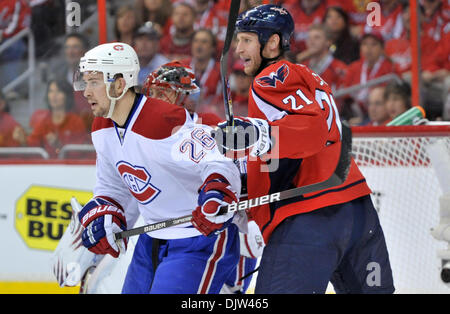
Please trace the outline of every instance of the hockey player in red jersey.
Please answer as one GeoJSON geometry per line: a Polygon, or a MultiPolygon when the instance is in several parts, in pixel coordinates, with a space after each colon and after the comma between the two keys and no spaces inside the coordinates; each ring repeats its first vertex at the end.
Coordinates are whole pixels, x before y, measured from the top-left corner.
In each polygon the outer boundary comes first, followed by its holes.
{"type": "MultiPolygon", "coordinates": [[[[243,127],[246,132],[236,134],[237,141],[231,144],[226,142],[229,131],[226,123],[221,123],[212,135],[223,145],[223,152],[235,154],[237,150],[249,152],[248,175],[248,199],[324,181],[333,173],[340,150],[342,126],[330,87],[321,77],[303,65],[291,63],[283,59],[283,53],[288,50],[294,23],[288,11],[282,7],[274,5],[261,5],[241,14],[236,23],[237,41],[236,52],[244,62],[246,75],[255,76],[249,94],[248,117],[234,117],[235,128],[243,127]],[[244,142],[244,147],[235,145],[244,142]]],[[[370,197],[371,191],[353,159],[345,182],[339,186],[278,202],[252,207],[252,215],[261,229],[266,245],[261,261],[255,293],[324,293],[330,280],[337,293],[392,293],[394,289],[391,269],[383,232],[370,197]],[[371,265],[376,265],[379,271],[376,283],[369,280],[371,265]]]]}

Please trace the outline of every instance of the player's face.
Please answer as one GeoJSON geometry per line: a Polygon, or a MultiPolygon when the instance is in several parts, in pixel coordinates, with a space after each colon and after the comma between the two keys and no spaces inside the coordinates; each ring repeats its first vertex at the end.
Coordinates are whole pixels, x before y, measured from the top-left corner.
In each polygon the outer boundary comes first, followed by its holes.
{"type": "Polygon", "coordinates": [[[110,101],[106,93],[106,86],[103,80],[103,73],[97,72],[87,72],[83,74],[83,80],[86,85],[83,96],[87,98],[87,100],[91,107],[94,116],[99,117],[106,117],[109,110],[110,101]]]}
{"type": "Polygon", "coordinates": [[[164,90],[157,88],[153,88],[152,86],[151,91],[151,96],[158,99],[174,104],[176,100],[177,96],[175,91],[173,90],[166,89],[164,90]]]}
{"type": "Polygon", "coordinates": [[[248,32],[242,32],[237,34],[237,41],[236,52],[239,57],[244,63],[244,70],[245,74],[251,76],[255,75],[257,71],[260,66],[262,60],[260,54],[260,45],[257,34],[248,32]]]}

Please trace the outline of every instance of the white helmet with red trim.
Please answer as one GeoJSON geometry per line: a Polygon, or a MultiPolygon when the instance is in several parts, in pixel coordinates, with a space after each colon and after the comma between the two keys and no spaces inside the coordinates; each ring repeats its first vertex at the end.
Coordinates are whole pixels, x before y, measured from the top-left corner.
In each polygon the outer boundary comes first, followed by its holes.
{"type": "Polygon", "coordinates": [[[117,42],[111,43],[102,44],[88,51],[80,60],[79,69],[74,78],[74,89],[77,91],[82,91],[87,87],[83,79],[83,73],[88,72],[99,72],[103,73],[104,81],[106,85],[106,92],[108,97],[111,101],[111,105],[107,117],[110,118],[114,110],[115,102],[121,98],[125,94],[128,89],[138,85],[138,74],[140,70],[139,61],[138,57],[135,51],[132,47],[124,43],[117,42]],[[119,73],[127,83],[121,95],[117,97],[112,97],[109,93],[111,83],[116,79],[119,73]]]}

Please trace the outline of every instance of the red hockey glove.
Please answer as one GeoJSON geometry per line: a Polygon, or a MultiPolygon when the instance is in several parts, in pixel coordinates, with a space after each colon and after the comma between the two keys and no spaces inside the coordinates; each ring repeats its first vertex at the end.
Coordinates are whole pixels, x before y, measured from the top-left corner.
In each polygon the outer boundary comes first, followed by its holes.
{"type": "Polygon", "coordinates": [[[198,200],[198,207],[193,211],[192,215],[193,217],[191,221],[194,226],[205,236],[209,236],[213,234],[218,234],[230,225],[233,218],[234,213],[229,213],[221,215],[218,215],[219,211],[221,205],[227,205],[237,201],[237,193],[233,191],[228,181],[222,176],[216,173],[214,173],[208,177],[200,188],[198,200]]]}
{"type": "MultiPolygon", "coordinates": [[[[87,203],[78,214],[78,217],[81,223],[85,228],[82,234],[82,241],[84,246],[90,251],[96,254],[109,254],[116,258],[120,255],[120,250],[114,238],[114,233],[126,230],[126,219],[123,209],[111,202],[97,196],[87,203]]],[[[120,245],[126,249],[127,245],[127,240],[122,238],[120,245]]]]}

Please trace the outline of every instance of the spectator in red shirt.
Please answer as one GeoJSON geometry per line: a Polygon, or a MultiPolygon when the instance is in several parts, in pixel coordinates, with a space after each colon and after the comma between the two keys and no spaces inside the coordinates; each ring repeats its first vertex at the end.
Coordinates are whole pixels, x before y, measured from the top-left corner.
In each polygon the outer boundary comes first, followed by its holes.
{"type": "Polygon", "coordinates": [[[306,40],[308,36],[308,28],[313,24],[317,24],[321,23],[326,11],[327,5],[327,0],[299,0],[294,2],[290,5],[286,3],[286,7],[290,13],[294,16],[295,27],[293,39],[293,45],[291,45],[291,50],[295,53],[302,51],[306,48],[306,40]]]}
{"type": "Polygon", "coordinates": [[[449,6],[448,1],[438,0],[421,0],[420,2],[422,11],[424,16],[424,20],[422,26],[423,31],[426,37],[430,37],[435,41],[440,41],[442,38],[444,28],[448,33],[450,25],[449,26],[450,18],[450,10],[449,6]]]}
{"type": "Polygon", "coordinates": [[[38,122],[30,135],[26,139],[22,137],[21,142],[30,146],[39,146],[44,148],[49,154],[51,158],[56,158],[61,148],[67,144],[81,144],[87,142],[87,135],[83,121],[79,116],[69,111],[73,105],[72,86],[63,80],[51,80],[48,85],[46,100],[50,110],[50,114],[44,117],[38,122]]]}
{"type": "Polygon", "coordinates": [[[443,39],[431,55],[430,60],[424,67],[424,71],[422,73],[422,78],[425,83],[430,83],[435,81],[442,82],[448,78],[450,74],[450,32],[444,35],[443,39]]]}
{"type": "Polygon", "coordinates": [[[322,79],[330,85],[334,91],[341,86],[346,75],[347,71],[347,65],[341,61],[333,57],[332,53],[330,52],[331,38],[329,31],[323,24],[316,24],[311,26],[308,32],[308,37],[306,41],[306,49],[297,55],[297,62],[303,63],[316,73],[320,75],[322,79]]]}
{"type": "Polygon", "coordinates": [[[376,86],[370,90],[368,98],[368,118],[367,123],[362,123],[363,125],[372,126],[379,126],[387,124],[391,120],[388,113],[384,96],[385,90],[385,86],[376,86]]]}
{"type": "Polygon", "coordinates": [[[12,37],[19,32],[25,28],[30,26],[31,20],[31,9],[27,0],[0,0],[0,43],[4,40],[12,37]]]}
{"type": "Polygon", "coordinates": [[[385,41],[387,41],[391,39],[400,37],[403,31],[402,8],[402,4],[397,0],[378,0],[381,10],[380,21],[380,25],[366,23],[365,25],[364,32],[370,32],[371,30],[375,30],[381,33],[385,41]]]}
{"type": "MultiPolygon", "coordinates": [[[[373,79],[390,73],[394,73],[394,65],[389,59],[384,56],[384,42],[382,36],[378,32],[365,33],[361,40],[360,52],[361,58],[349,65],[346,79],[344,85],[348,87],[353,85],[364,84],[373,79]]],[[[367,88],[362,88],[356,95],[352,95],[353,100],[359,105],[353,109],[358,111],[358,106],[361,111],[360,113],[354,112],[359,116],[367,114],[367,97],[369,92],[367,88]]]]}
{"type": "Polygon", "coordinates": [[[348,64],[359,59],[359,43],[357,39],[351,35],[350,29],[349,18],[346,12],[341,7],[329,7],[326,12],[323,21],[330,32],[332,40],[332,45],[330,48],[335,58],[340,60],[347,64],[348,64]]]}
{"type": "Polygon", "coordinates": [[[173,12],[171,16],[172,20],[172,25],[170,29],[170,34],[162,37],[160,44],[161,53],[171,60],[187,58],[191,55],[191,43],[194,33],[194,24],[196,16],[195,9],[187,2],[177,2],[174,6],[173,12]]]}
{"type": "Polygon", "coordinates": [[[0,147],[12,147],[21,146],[20,142],[16,140],[18,133],[24,133],[24,131],[20,124],[15,120],[13,116],[9,114],[9,107],[7,103],[6,98],[0,90],[0,147]]]}
{"type": "MultiPolygon", "coordinates": [[[[409,81],[411,77],[411,65],[412,59],[411,55],[410,22],[410,12],[409,5],[405,3],[402,13],[403,26],[404,31],[400,38],[394,38],[387,41],[385,47],[385,53],[394,63],[396,72],[402,76],[402,78],[409,81]]],[[[422,30],[420,34],[421,67],[425,70],[427,70],[430,64],[434,62],[434,54],[436,50],[436,47],[440,47],[446,41],[436,41],[422,30]]],[[[419,19],[421,22],[421,30],[423,25],[423,14],[420,14],[419,19]]]]}
{"type": "MultiPolygon", "coordinates": [[[[0,0],[0,44],[12,37],[27,27],[29,27],[31,22],[31,10],[26,0],[0,0]]],[[[26,45],[23,38],[14,43],[5,50],[0,53],[0,88],[5,86],[21,74],[22,68],[20,61],[25,55],[27,50],[26,45]]],[[[15,92],[11,92],[11,97],[13,93],[16,97],[15,92]]]]}
{"type": "Polygon", "coordinates": [[[225,38],[227,25],[228,13],[228,8],[224,9],[224,1],[220,2],[213,0],[194,0],[194,6],[197,13],[195,24],[195,29],[207,28],[213,33],[216,38],[218,50],[221,51],[225,38]]]}
{"type": "Polygon", "coordinates": [[[199,86],[201,91],[200,94],[199,105],[197,109],[198,112],[208,111],[212,110],[214,112],[215,108],[205,108],[213,105],[209,101],[222,93],[220,73],[220,64],[214,57],[216,49],[216,38],[210,30],[206,29],[198,29],[193,36],[191,53],[192,57],[182,60],[181,63],[189,66],[194,71],[197,85],[199,86]]]}

